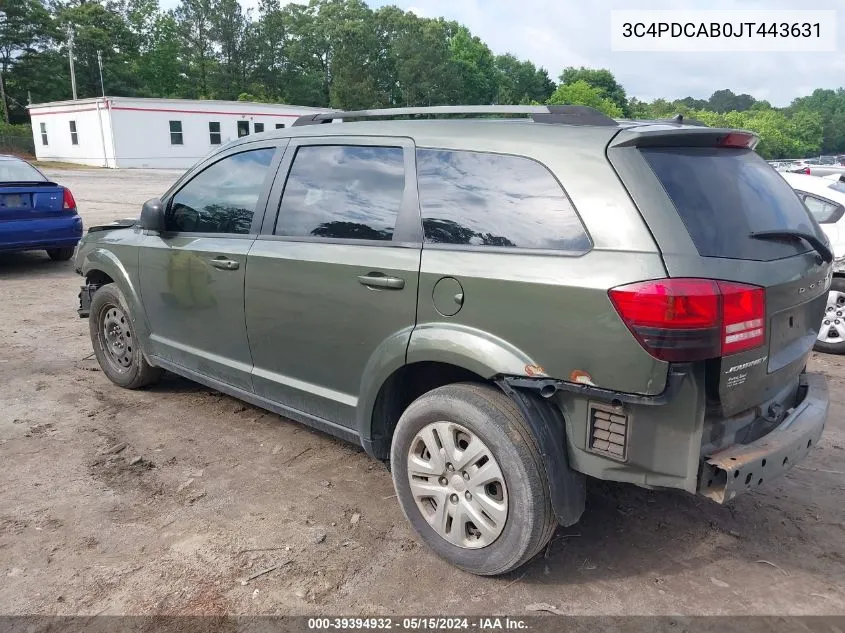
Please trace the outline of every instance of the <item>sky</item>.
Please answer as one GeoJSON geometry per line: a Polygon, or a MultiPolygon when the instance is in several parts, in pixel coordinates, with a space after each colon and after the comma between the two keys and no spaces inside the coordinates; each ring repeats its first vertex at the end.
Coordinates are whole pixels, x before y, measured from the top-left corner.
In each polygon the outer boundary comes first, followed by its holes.
{"type": "MultiPolygon", "coordinates": [[[[565,66],[584,66],[611,70],[630,96],[649,101],[659,97],[674,99],[690,96],[705,99],[716,90],[726,88],[770,101],[774,106],[785,106],[796,97],[809,94],[816,88],[836,88],[845,86],[845,0],[817,0],[807,3],[786,0],[565,0],[367,0],[372,8],[391,3],[426,17],[444,17],[462,23],[489,45],[495,54],[508,52],[546,68],[555,81],[565,66]],[[810,52],[792,53],[628,53],[610,51],[610,10],[703,9],[777,9],[794,10],[803,8],[818,10],[837,9],[837,51],[833,53],[810,52]]],[[[259,0],[240,0],[244,7],[256,7],[259,0]]],[[[164,8],[175,7],[177,0],[160,0],[164,8]]]]}

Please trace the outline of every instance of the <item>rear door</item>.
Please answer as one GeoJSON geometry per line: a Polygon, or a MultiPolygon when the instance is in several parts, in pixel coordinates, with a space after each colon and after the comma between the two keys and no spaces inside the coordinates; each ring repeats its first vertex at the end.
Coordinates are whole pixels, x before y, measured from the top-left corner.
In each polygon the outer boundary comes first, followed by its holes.
{"type": "Polygon", "coordinates": [[[751,234],[770,231],[796,231],[808,233],[825,241],[824,233],[789,185],[746,144],[753,142],[753,137],[716,130],[704,129],[692,131],[659,132],[652,136],[623,133],[608,153],[655,237],[671,277],[695,277],[738,282],[765,288],[765,345],[716,360],[709,365],[708,396],[720,403],[723,416],[733,415],[777,397],[785,398],[797,385],[797,377],[804,368],[815,341],[825,307],[831,267],[807,240],[787,237],[755,237],[751,234]]]}
{"type": "Polygon", "coordinates": [[[409,138],[320,137],[292,139],[272,192],[263,230],[250,251],[246,277],[246,324],[254,361],[253,381],[256,393],[311,416],[350,428],[354,427],[358,396],[368,364],[381,350],[404,353],[415,323],[421,243],[421,230],[414,164],[414,146],[409,138]]]}

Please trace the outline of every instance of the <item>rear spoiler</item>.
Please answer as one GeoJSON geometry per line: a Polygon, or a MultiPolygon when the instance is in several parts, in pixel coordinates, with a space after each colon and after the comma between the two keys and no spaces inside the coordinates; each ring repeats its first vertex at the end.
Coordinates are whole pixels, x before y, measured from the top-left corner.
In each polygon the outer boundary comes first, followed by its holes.
{"type": "Polygon", "coordinates": [[[752,131],[723,128],[716,128],[696,127],[672,128],[662,125],[656,124],[648,126],[636,127],[620,131],[609,144],[609,148],[634,147],[718,147],[755,149],[759,141],[759,136],[752,131]]]}

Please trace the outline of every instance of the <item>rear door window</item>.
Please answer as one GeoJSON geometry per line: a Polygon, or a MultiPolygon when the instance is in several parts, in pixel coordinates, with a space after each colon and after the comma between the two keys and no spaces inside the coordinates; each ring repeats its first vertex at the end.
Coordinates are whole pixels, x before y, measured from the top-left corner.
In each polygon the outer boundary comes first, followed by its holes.
{"type": "Polygon", "coordinates": [[[785,258],[810,251],[812,247],[802,240],[761,240],[752,238],[750,234],[757,231],[790,230],[813,233],[823,237],[820,228],[813,220],[798,196],[779,174],[752,150],[717,148],[645,148],[640,151],[660,181],[683,221],[700,255],[707,257],[768,261],[785,258]]]}
{"type": "Polygon", "coordinates": [[[281,236],[304,238],[345,239],[391,241],[402,204],[405,182],[403,147],[339,145],[315,145],[298,147],[283,193],[275,234],[281,236]]]}

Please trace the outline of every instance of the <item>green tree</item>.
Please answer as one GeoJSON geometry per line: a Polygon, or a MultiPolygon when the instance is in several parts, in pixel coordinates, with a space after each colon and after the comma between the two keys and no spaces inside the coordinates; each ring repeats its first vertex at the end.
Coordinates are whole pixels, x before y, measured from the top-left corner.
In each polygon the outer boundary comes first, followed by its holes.
{"type": "Polygon", "coordinates": [[[206,98],[210,96],[210,77],[216,64],[216,58],[212,38],[214,30],[214,21],[212,0],[181,0],[174,13],[181,44],[179,54],[184,61],[187,83],[186,97],[195,98],[206,98]]]}
{"type": "MultiPolygon", "coordinates": [[[[9,123],[9,104],[10,98],[18,110],[22,109],[22,95],[18,94],[17,99],[7,93],[5,84],[14,65],[25,55],[36,55],[54,42],[55,30],[51,14],[40,0],[0,0],[0,90],[1,98],[0,109],[4,121],[9,123]]],[[[16,82],[12,80],[12,88],[16,82]]]]}
{"type": "Polygon", "coordinates": [[[599,91],[602,97],[611,100],[620,110],[624,116],[628,116],[628,103],[625,90],[608,69],[598,69],[566,67],[559,78],[563,84],[572,84],[582,81],[599,91]]]}
{"type": "Polygon", "coordinates": [[[565,104],[589,106],[599,110],[609,116],[619,118],[623,116],[623,111],[615,102],[605,96],[603,91],[592,86],[582,79],[571,83],[564,83],[557,88],[548,101],[549,105],[565,104]]]}

